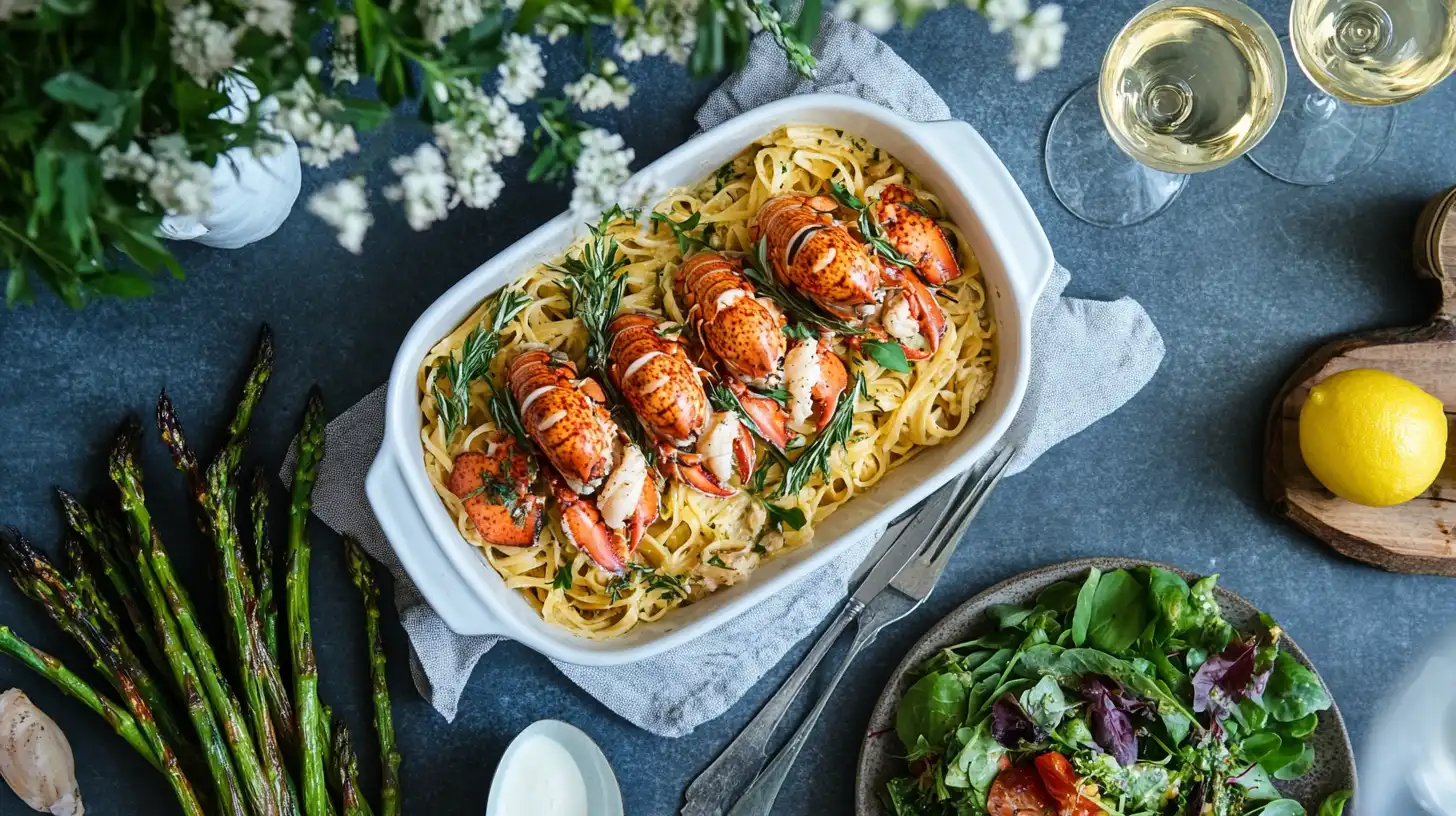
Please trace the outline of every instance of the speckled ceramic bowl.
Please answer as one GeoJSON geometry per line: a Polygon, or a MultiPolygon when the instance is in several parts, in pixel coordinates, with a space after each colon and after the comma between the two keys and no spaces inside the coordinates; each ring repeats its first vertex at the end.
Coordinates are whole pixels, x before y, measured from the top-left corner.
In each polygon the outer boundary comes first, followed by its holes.
{"type": "MultiPolygon", "coordinates": [[[[1042,589],[1055,582],[1081,577],[1093,566],[1105,571],[1127,569],[1150,563],[1125,558],[1089,558],[1042,567],[1022,574],[994,586],[971,599],[938,623],[913,647],[898,666],[874,708],[860,754],[857,774],[856,816],[890,816],[879,795],[886,781],[904,772],[903,749],[894,733],[896,709],[900,700],[912,681],[912,670],[940,648],[974,638],[990,626],[983,613],[992,604],[1023,604],[1032,602],[1042,589]]],[[[1328,793],[1355,786],[1356,772],[1354,754],[1337,705],[1319,715],[1319,725],[1313,736],[1316,760],[1310,772],[1298,780],[1276,783],[1286,797],[1297,799],[1313,814],[1328,793]]],[[[1255,628],[1259,612],[1250,602],[1220,586],[1216,592],[1226,620],[1245,633],[1255,628]]],[[[1282,647],[1303,664],[1318,672],[1291,638],[1286,636],[1282,647]]],[[[1189,579],[1196,577],[1191,572],[1157,563],[1189,579]]]]}

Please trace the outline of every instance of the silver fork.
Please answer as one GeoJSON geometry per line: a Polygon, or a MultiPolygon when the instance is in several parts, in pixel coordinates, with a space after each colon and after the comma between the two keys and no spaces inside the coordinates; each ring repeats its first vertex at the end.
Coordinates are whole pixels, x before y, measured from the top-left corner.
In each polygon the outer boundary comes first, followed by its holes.
{"type": "Polygon", "coordinates": [[[840,681],[857,655],[872,643],[881,630],[910,613],[930,595],[969,526],[1000,479],[1016,450],[1008,444],[993,459],[966,494],[957,497],[950,512],[935,532],[906,564],[896,573],[886,589],[873,596],[859,616],[855,638],[820,698],[790,739],[764,770],[760,773],[731,810],[727,816],[768,816],[783,783],[840,681]]]}

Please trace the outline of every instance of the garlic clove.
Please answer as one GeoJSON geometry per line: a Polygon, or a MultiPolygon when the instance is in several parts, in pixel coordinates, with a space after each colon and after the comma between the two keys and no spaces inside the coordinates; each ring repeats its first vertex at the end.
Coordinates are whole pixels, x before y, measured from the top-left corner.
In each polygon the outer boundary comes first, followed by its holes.
{"type": "Polygon", "coordinates": [[[58,816],[82,816],[85,812],[76,780],[73,754],[70,744],[58,725],[30,701],[23,691],[13,688],[0,695],[0,774],[16,794],[34,810],[58,816]]]}

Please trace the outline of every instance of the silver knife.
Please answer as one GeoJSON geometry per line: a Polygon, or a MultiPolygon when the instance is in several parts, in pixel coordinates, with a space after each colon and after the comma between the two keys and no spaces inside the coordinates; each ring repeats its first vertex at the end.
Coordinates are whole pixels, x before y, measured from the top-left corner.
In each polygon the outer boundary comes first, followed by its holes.
{"type": "Polygon", "coordinates": [[[887,547],[834,620],[796,669],[741,733],[689,787],[681,816],[721,816],[733,802],[737,792],[756,775],[769,756],[769,744],[783,716],[792,705],[803,686],[841,634],[864,610],[867,601],[883,590],[941,524],[969,476],[963,474],[925,501],[914,514],[891,526],[876,548],[887,547]]]}

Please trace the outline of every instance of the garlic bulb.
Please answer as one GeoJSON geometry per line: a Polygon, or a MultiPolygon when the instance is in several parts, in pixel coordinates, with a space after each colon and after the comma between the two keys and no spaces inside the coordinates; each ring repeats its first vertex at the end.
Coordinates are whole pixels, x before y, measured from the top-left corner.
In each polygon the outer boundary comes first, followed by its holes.
{"type": "Polygon", "coordinates": [[[84,810],[75,776],[74,760],[69,742],[57,724],[30,701],[23,691],[13,688],[0,695],[0,774],[18,796],[35,810],[59,816],[83,816],[84,810]]]}

